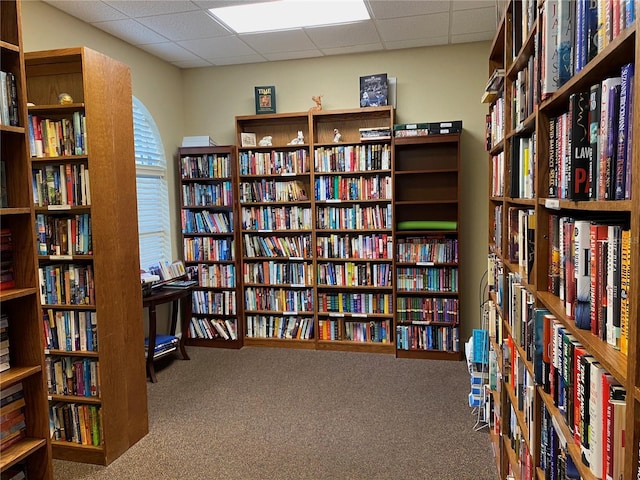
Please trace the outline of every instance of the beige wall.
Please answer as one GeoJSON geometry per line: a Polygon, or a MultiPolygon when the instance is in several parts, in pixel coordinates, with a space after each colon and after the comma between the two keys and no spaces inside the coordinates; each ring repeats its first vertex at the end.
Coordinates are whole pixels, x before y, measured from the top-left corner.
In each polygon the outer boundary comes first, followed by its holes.
{"type": "MultiPolygon", "coordinates": [[[[183,135],[210,135],[220,144],[235,143],[234,116],[254,114],[253,87],[259,85],[276,85],[278,112],[305,111],[312,106],[311,95],[323,95],[324,110],[358,107],[358,82],[360,76],[384,72],[397,78],[396,122],[400,123],[451,120],[462,120],[464,128],[462,147],[462,203],[461,207],[462,253],[461,289],[465,301],[463,309],[463,341],[469,336],[472,328],[479,326],[479,284],[486,267],[487,237],[487,156],[484,150],[484,118],[487,108],[479,102],[486,80],[489,43],[485,42],[450,46],[431,47],[384,52],[233,66],[180,70],[97,29],[83,23],[39,1],[25,1],[23,5],[23,23],[24,41],[27,51],[85,45],[130,65],[133,79],[133,92],[147,107],[157,122],[168,159],[175,161],[176,151],[183,135]]],[[[172,212],[172,224],[176,233],[176,256],[178,251],[176,208],[172,212]]],[[[175,188],[171,193],[173,202],[176,197],[175,188]]]]}

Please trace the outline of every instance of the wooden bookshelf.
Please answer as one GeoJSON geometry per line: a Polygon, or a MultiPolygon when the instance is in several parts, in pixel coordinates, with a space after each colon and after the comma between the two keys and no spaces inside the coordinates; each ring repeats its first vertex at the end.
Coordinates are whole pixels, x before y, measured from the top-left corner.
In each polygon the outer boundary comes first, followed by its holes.
{"type": "MultiPolygon", "coordinates": [[[[30,116],[59,122],[72,121],[85,117],[72,131],[84,134],[71,137],[63,146],[78,147],[57,152],[52,148],[41,156],[30,156],[30,166],[34,176],[43,171],[51,186],[35,182],[39,188],[35,211],[46,221],[70,222],[84,215],[90,219],[90,244],[87,224],[76,232],[85,234],[83,243],[64,242],[37,229],[35,237],[40,254],[37,259],[40,272],[71,272],[79,285],[73,289],[62,281],[59,294],[53,295],[52,281],[41,279],[42,307],[39,316],[83,314],[95,320],[92,346],[72,343],[58,346],[57,350],[45,350],[46,365],[53,366],[61,357],[82,364],[91,371],[91,363],[98,361],[92,376],[98,391],[80,390],[79,386],[51,392],[50,410],[72,408],[73,403],[92,416],[88,423],[93,428],[81,431],[81,440],[63,437],[52,440],[54,458],[105,465],[111,463],[148,432],[147,399],[139,262],[132,110],[131,76],[129,67],[89,48],[75,48],[25,53],[27,99],[36,106],[29,107],[30,116]],[[64,92],[71,96],[74,102],[65,106],[58,103],[58,95],[64,92]],[[66,174],[58,186],[55,173],[62,165],[66,174]]],[[[47,408],[44,404],[40,413],[44,415],[47,408]]]]}
{"type": "Polygon", "coordinates": [[[51,448],[49,430],[46,378],[44,371],[43,337],[41,317],[39,311],[39,294],[35,245],[33,233],[34,215],[28,153],[27,105],[21,15],[21,1],[0,1],[0,69],[15,76],[17,122],[4,123],[0,125],[1,160],[4,166],[1,176],[3,202],[0,209],[0,221],[4,232],[6,228],[11,235],[11,251],[5,251],[9,238],[2,236],[2,260],[12,259],[13,284],[0,289],[0,306],[2,317],[6,317],[10,368],[0,373],[0,391],[5,391],[21,382],[25,405],[23,409],[26,424],[23,438],[4,449],[0,455],[0,469],[3,473],[12,467],[23,467],[29,478],[52,479],[51,448]]]}
{"type": "MultiPolygon", "coordinates": [[[[535,351],[535,337],[520,336],[517,324],[520,320],[516,303],[509,299],[512,291],[524,291],[533,298],[532,312],[547,312],[554,317],[562,334],[584,349],[626,392],[624,451],[616,450],[612,455],[623,455],[623,478],[637,478],[640,446],[640,403],[638,397],[640,383],[638,321],[640,302],[637,272],[638,268],[640,228],[640,146],[635,132],[627,138],[632,145],[630,195],[622,199],[613,200],[590,194],[588,199],[575,199],[572,190],[557,192],[554,174],[557,170],[555,160],[554,122],[560,122],[577,96],[610,77],[621,77],[624,65],[640,61],[640,41],[637,31],[637,21],[620,27],[605,44],[598,46],[595,55],[565,81],[545,94],[546,81],[542,76],[541,56],[545,50],[545,31],[549,14],[549,2],[528,2],[512,0],[508,2],[489,55],[489,78],[496,69],[505,69],[504,88],[488,100],[491,117],[488,122],[489,186],[489,230],[490,272],[497,282],[490,298],[495,302],[498,325],[492,348],[505,350],[503,343],[515,343],[517,357],[528,357],[528,352],[535,351]],[[570,290],[555,289],[554,231],[560,217],[597,224],[621,224],[630,235],[629,260],[630,279],[626,299],[628,303],[628,353],[624,353],[612,338],[579,326],[570,290]],[[531,213],[535,223],[527,232],[514,223],[511,213],[523,211],[531,213]],[[523,141],[535,152],[529,179],[522,175],[523,141]],[[529,266],[513,258],[514,246],[523,236],[527,255],[534,256],[529,266]]],[[[531,459],[532,475],[543,478],[549,439],[541,423],[551,424],[558,437],[566,439],[566,455],[573,461],[582,478],[599,478],[583,460],[585,447],[580,445],[582,433],[565,410],[538,382],[532,397],[535,415],[531,459]]],[[[511,408],[517,410],[513,424],[517,432],[526,431],[527,426],[512,395],[506,395],[504,385],[494,397],[503,432],[508,432],[511,408]]],[[[504,435],[505,442],[499,450],[499,478],[506,478],[510,466],[515,467],[527,459],[508,447],[511,440],[504,435]]],[[[640,123],[640,104],[635,97],[628,110],[633,125],[640,123]]],[[[513,358],[503,359],[501,369],[504,379],[518,368],[513,358]]],[[[535,356],[523,359],[524,369],[533,374],[540,364],[535,356]]],[[[603,257],[589,247],[589,256],[596,264],[603,257]]],[[[633,91],[637,91],[640,83],[636,72],[632,85],[633,91]]],[[[566,265],[572,265],[575,257],[569,256],[566,265]]],[[[638,13],[638,1],[625,4],[634,6],[638,13]]],[[[570,47],[575,51],[578,42],[574,39],[570,47]]],[[[569,220],[566,232],[574,232],[569,220]]],[[[573,233],[567,242],[574,246],[573,233]]],[[[590,291],[589,306],[595,297],[590,291]]],[[[619,122],[617,109],[614,122],[619,122]]]]}
{"type": "Polygon", "coordinates": [[[213,146],[209,147],[184,147],[179,149],[178,173],[181,180],[181,209],[183,259],[190,277],[198,280],[198,285],[194,288],[192,296],[192,316],[182,324],[188,326],[186,345],[237,348],[242,346],[243,328],[240,290],[241,278],[238,227],[239,218],[236,186],[237,182],[237,170],[236,150],[234,146],[213,146]]]}
{"type": "Polygon", "coordinates": [[[459,255],[459,205],[460,133],[394,138],[395,166],[394,174],[395,262],[396,281],[395,295],[398,357],[461,360],[462,356],[460,345],[460,298],[458,278],[460,274],[459,255]],[[420,222],[442,222],[442,225],[422,227],[420,222]]]}

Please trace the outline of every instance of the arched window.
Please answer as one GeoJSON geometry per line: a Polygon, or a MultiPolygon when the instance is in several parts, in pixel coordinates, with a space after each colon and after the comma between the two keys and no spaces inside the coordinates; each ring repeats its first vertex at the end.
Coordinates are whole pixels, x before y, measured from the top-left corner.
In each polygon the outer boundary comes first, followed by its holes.
{"type": "Polygon", "coordinates": [[[136,171],[140,256],[140,267],[144,269],[161,261],[171,261],[171,243],[167,178],[167,165],[161,140],[156,124],[146,107],[134,95],[133,100],[133,117],[136,171]]]}

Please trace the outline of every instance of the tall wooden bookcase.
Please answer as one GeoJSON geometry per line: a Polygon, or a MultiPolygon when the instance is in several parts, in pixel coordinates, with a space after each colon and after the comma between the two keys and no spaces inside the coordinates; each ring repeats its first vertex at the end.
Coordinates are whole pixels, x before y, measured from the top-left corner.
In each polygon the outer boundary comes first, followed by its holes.
{"type": "MultiPolygon", "coordinates": [[[[44,367],[42,324],[39,309],[39,294],[33,226],[35,220],[32,200],[31,175],[28,159],[28,151],[25,72],[21,22],[21,1],[2,1],[0,5],[0,70],[15,75],[18,121],[16,126],[0,124],[1,160],[4,166],[1,174],[3,194],[6,187],[6,204],[0,205],[0,219],[3,230],[8,229],[12,235],[13,287],[0,290],[0,308],[8,320],[8,338],[10,357],[10,368],[0,373],[0,390],[4,391],[22,382],[25,406],[26,437],[3,450],[0,456],[0,471],[4,472],[18,463],[24,463],[29,478],[52,479],[51,449],[47,405],[46,375],[44,367]]],[[[3,249],[2,256],[4,262],[6,253],[3,249]]]]}
{"type": "MultiPolygon", "coordinates": [[[[588,446],[584,446],[585,432],[599,428],[594,418],[607,422],[615,415],[591,415],[587,429],[570,416],[571,406],[565,407],[547,367],[555,360],[545,360],[544,329],[550,326],[551,338],[561,338],[567,353],[582,351],[585,356],[577,371],[595,373],[602,369],[611,375],[606,380],[626,390],[626,400],[609,411],[625,413],[624,453],[615,447],[609,453],[622,462],[622,478],[639,478],[640,422],[640,348],[638,319],[640,304],[638,266],[640,255],[640,145],[635,131],[640,123],[640,104],[635,93],[633,104],[626,106],[635,132],[626,138],[630,143],[628,197],[616,200],[604,199],[598,192],[585,190],[587,198],[579,198],[580,191],[569,188],[565,196],[561,189],[568,160],[578,163],[579,155],[563,154],[558,127],[580,107],[580,94],[594,99],[584,112],[590,122],[601,112],[601,102],[590,96],[607,78],[624,76],[624,65],[640,61],[640,44],[636,20],[613,31],[610,39],[598,45],[593,57],[556,88],[541,56],[556,54],[545,35],[558,2],[508,2],[489,54],[489,78],[498,68],[505,71],[504,86],[484,98],[490,103],[489,138],[489,255],[490,301],[497,321],[491,327],[490,351],[496,379],[491,395],[491,430],[500,478],[506,478],[511,473],[517,478],[545,478],[545,467],[551,468],[555,438],[583,479],[601,478],[594,471],[607,461],[599,459],[588,466],[583,460],[599,448],[607,455],[607,444],[587,434],[588,446]],[[629,235],[628,260],[621,259],[622,279],[627,268],[628,284],[615,281],[609,289],[599,290],[599,285],[608,275],[599,265],[605,261],[615,265],[615,256],[604,255],[599,246],[605,243],[616,252],[616,237],[597,238],[597,224],[620,225],[629,235]],[[574,296],[572,264],[582,265],[580,248],[574,253],[553,240],[563,232],[569,249],[582,241],[588,243],[591,290],[587,301],[595,316],[586,318],[589,329],[577,327],[583,317],[579,308],[585,297],[574,296]],[[603,298],[609,302],[608,290],[625,292],[621,297],[622,313],[614,315],[611,326],[600,322],[603,298]],[[625,354],[616,344],[617,320],[629,343],[625,354]],[[577,234],[587,227],[594,237],[580,240],[577,234]],[[541,326],[537,333],[523,318],[541,326]],[[532,168],[522,168],[531,159],[532,168]],[[613,337],[602,334],[613,331],[613,337]]],[[[596,383],[577,390],[577,405],[589,394],[591,403],[600,401],[596,383]]],[[[595,120],[590,141],[606,139],[607,124],[595,120]]],[[[605,2],[617,7],[633,6],[637,15],[639,4],[635,2],[605,2]]],[[[599,163],[599,148],[586,166],[588,172],[599,163]]],[[[640,81],[636,73],[631,87],[637,93],[640,81]]],[[[590,175],[590,186],[598,185],[598,173],[590,175]]],[[[578,186],[581,176],[566,176],[578,186]]],[[[605,388],[602,398],[605,404],[610,392],[605,388]]],[[[614,109],[616,125],[621,109],[614,109]]],[[[572,49],[577,49],[580,42],[572,41],[572,49]]],[[[575,365],[563,374],[575,372],[575,365]]],[[[590,413],[598,412],[598,402],[590,413]]]]}
{"type": "MultiPolygon", "coordinates": [[[[83,374],[77,371],[73,386],[63,380],[64,386],[53,387],[49,397],[51,414],[67,409],[91,416],[83,422],[91,429],[80,429],[79,439],[67,440],[63,438],[52,440],[53,456],[60,459],[108,465],[148,432],[146,379],[139,266],[131,81],[129,67],[86,47],[65,49],[25,53],[27,96],[30,116],[58,122],[70,121],[79,135],[68,139],[71,150],[57,152],[53,146],[42,155],[32,156],[30,163],[37,192],[35,212],[46,222],[72,222],[80,216],[88,215],[89,220],[83,231],[85,244],[74,245],[68,230],[68,243],[55,238],[56,233],[38,227],[37,240],[40,253],[37,258],[41,274],[42,316],[53,317],[60,315],[71,318],[82,313],[93,320],[92,347],[71,341],[45,351],[47,365],[53,366],[61,359],[68,365],[84,365],[85,370],[95,369],[89,382],[98,388],[91,391],[81,389],[78,383],[83,374]],[[62,92],[72,96],[72,104],[59,104],[58,97],[62,92]],[[45,171],[43,183],[37,173],[45,171]],[[85,117],[73,125],[74,117],[85,117]],[[65,271],[76,280],[65,278],[65,271]]],[[[52,370],[50,383],[60,383],[52,370]]],[[[64,370],[68,376],[75,371],[70,367],[64,370]]]]}
{"type": "Polygon", "coordinates": [[[185,265],[192,278],[197,278],[199,284],[194,288],[192,302],[192,318],[188,320],[189,331],[184,333],[187,345],[238,348],[242,347],[243,323],[239,321],[241,310],[240,283],[238,228],[238,201],[236,193],[237,175],[236,150],[234,146],[184,147],[179,149],[179,174],[181,181],[181,214],[183,254],[185,265]]]}
{"type": "Polygon", "coordinates": [[[395,163],[394,175],[395,185],[394,205],[396,262],[396,321],[398,336],[397,357],[417,358],[461,359],[459,326],[460,322],[459,261],[459,207],[460,133],[417,137],[394,137],[395,163]]]}

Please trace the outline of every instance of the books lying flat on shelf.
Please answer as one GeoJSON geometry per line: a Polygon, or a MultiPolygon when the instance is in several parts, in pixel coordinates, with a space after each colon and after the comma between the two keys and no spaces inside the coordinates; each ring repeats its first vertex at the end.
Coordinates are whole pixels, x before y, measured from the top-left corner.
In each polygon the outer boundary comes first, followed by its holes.
{"type": "Polygon", "coordinates": [[[359,128],[360,138],[361,141],[381,140],[390,139],[391,137],[391,131],[389,127],[369,127],[365,128],[359,128]]]}
{"type": "Polygon", "coordinates": [[[198,147],[217,146],[217,143],[209,136],[184,136],[182,142],[182,147],[198,147]]]}
{"type": "MultiPolygon", "coordinates": [[[[156,344],[154,350],[154,357],[174,350],[178,347],[179,341],[178,337],[171,335],[156,335],[156,344]]],[[[149,339],[145,337],[145,355],[148,351],[148,345],[149,339]]]]}
{"type": "Polygon", "coordinates": [[[462,120],[456,121],[431,122],[402,124],[395,124],[393,128],[395,137],[407,137],[433,135],[456,133],[461,133],[462,129],[462,120]]]}
{"type": "Polygon", "coordinates": [[[181,289],[184,288],[188,288],[192,286],[197,285],[197,281],[195,280],[177,280],[168,283],[164,285],[164,287],[171,288],[177,288],[181,289]]]}

